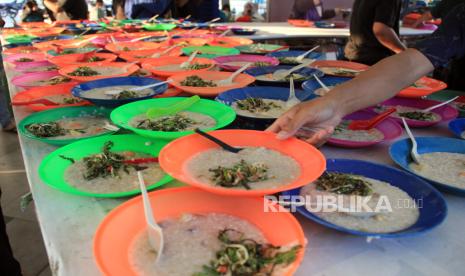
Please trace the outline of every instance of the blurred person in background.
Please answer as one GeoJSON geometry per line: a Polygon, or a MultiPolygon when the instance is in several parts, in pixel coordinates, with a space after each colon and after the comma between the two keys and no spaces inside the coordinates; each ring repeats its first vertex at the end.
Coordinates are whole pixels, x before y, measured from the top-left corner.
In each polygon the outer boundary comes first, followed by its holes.
{"type": "Polygon", "coordinates": [[[369,65],[373,65],[382,59],[405,50],[406,48],[399,38],[399,27],[401,4],[401,0],[355,0],[353,6],[350,27],[350,35],[349,40],[345,48],[345,57],[349,60],[369,65]]]}
{"type": "Polygon", "coordinates": [[[88,8],[87,4],[85,0],[44,0],[44,6],[50,10],[53,14],[55,19],[59,21],[70,20],[84,20],[88,18],[88,8]]]}
{"type": "Polygon", "coordinates": [[[220,17],[221,17],[223,22],[230,22],[234,21],[230,7],[230,5],[228,4],[224,4],[220,12],[220,17]]]}
{"type": "MultiPolygon", "coordinates": [[[[4,70],[2,56],[0,52],[0,124],[2,131],[9,132],[16,132],[16,125],[14,119],[12,118],[11,111],[9,108],[9,90],[4,70]]],[[[5,21],[0,17],[0,31],[4,27],[5,21]]],[[[3,243],[1,230],[0,228],[0,249],[3,243]]],[[[0,51],[2,48],[0,44],[0,51]]],[[[0,273],[1,276],[5,274],[0,273]]],[[[0,257],[0,263],[1,261],[1,255],[0,257]]],[[[1,268],[0,271],[1,273],[1,268]]],[[[1,224],[0,227],[1,228],[1,224]]]]}
{"type": "Polygon", "coordinates": [[[219,7],[219,0],[175,0],[175,8],[174,17],[180,18],[184,18],[189,15],[191,16],[190,20],[194,21],[203,22],[207,22],[217,18],[221,18],[219,7]]]}
{"type": "Polygon", "coordinates": [[[238,22],[263,22],[266,20],[259,14],[258,13],[258,9],[256,5],[255,6],[252,2],[248,2],[244,5],[244,9],[241,15],[235,20],[238,22]]]}
{"type": "Polygon", "coordinates": [[[330,19],[335,17],[341,13],[341,8],[329,9],[324,9],[322,0],[295,0],[291,14],[289,19],[300,19],[312,21],[318,21],[323,20],[330,19]]]}
{"type": "Polygon", "coordinates": [[[44,11],[40,9],[39,8],[36,2],[36,1],[31,0],[26,2],[22,10],[21,18],[21,22],[43,22],[44,20],[44,11]]]}
{"type": "MultiPolygon", "coordinates": [[[[6,230],[6,226],[2,210],[0,204],[0,275],[17,276],[22,276],[20,265],[14,257],[9,241],[6,230]]],[[[6,101],[6,95],[3,95],[9,92],[5,87],[3,81],[4,78],[3,63],[1,59],[2,55],[0,54],[1,69],[2,85],[0,93],[0,118],[3,130],[6,130],[4,123],[6,122],[7,125],[11,123],[11,118],[6,101]]],[[[5,25],[5,21],[0,18],[0,30],[5,25]]],[[[0,188],[0,198],[2,193],[0,188]]],[[[13,128],[15,128],[13,121],[13,128]]]]}
{"type": "Polygon", "coordinates": [[[120,4],[123,4],[125,17],[131,19],[147,19],[151,18],[156,15],[163,17],[170,9],[172,1],[170,0],[125,0],[120,4]]]}
{"type": "Polygon", "coordinates": [[[90,8],[89,15],[89,19],[92,20],[97,21],[100,19],[104,18],[106,15],[106,11],[105,6],[103,0],[96,0],[95,5],[90,8]]]}

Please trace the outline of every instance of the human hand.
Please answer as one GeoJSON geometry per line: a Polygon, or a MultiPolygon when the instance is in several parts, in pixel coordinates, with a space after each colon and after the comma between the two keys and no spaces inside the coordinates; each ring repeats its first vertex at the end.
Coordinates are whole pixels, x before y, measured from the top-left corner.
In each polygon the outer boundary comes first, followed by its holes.
{"type": "Polygon", "coordinates": [[[307,142],[316,146],[319,146],[325,143],[327,139],[331,136],[335,128],[341,121],[343,115],[338,107],[333,102],[329,101],[323,97],[296,105],[277,119],[266,131],[277,133],[278,139],[286,139],[290,137],[295,136],[307,142]]]}

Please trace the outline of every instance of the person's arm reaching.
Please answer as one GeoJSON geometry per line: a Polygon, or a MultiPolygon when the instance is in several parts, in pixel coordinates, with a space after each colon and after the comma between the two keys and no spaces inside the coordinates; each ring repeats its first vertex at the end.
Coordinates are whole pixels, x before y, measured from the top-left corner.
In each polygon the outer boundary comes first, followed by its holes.
{"type": "Polygon", "coordinates": [[[302,127],[312,128],[312,132],[307,132],[304,136],[308,137],[307,142],[317,145],[323,143],[332,133],[343,117],[353,112],[376,104],[394,96],[402,89],[425,75],[436,67],[446,64],[450,59],[465,56],[465,4],[453,10],[444,20],[441,26],[434,34],[415,45],[415,49],[409,49],[397,55],[392,56],[381,61],[352,80],[338,86],[325,96],[314,100],[299,104],[288,111],[275,121],[268,131],[278,133],[278,138],[285,139],[298,133],[302,127]]]}
{"type": "Polygon", "coordinates": [[[277,133],[280,139],[285,139],[300,133],[297,133],[301,127],[308,126],[313,130],[314,134],[309,137],[308,142],[314,144],[318,144],[325,141],[332,133],[334,129],[339,123],[344,116],[353,112],[376,104],[386,99],[393,97],[402,89],[410,85],[421,77],[434,69],[430,61],[423,55],[415,49],[409,49],[402,53],[383,60],[351,81],[345,83],[337,86],[330,93],[323,97],[297,105],[281,116],[268,130],[277,133]]]}
{"type": "Polygon", "coordinates": [[[405,45],[401,42],[399,38],[393,29],[385,24],[380,22],[375,22],[373,25],[373,32],[378,41],[384,46],[392,51],[396,53],[400,53],[406,49],[405,45]]]}
{"type": "Polygon", "coordinates": [[[61,7],[58,2],[57,0],[44,0],[43,5],[48,8],[54,14],[56,14],[61,11],[61,7]]]}

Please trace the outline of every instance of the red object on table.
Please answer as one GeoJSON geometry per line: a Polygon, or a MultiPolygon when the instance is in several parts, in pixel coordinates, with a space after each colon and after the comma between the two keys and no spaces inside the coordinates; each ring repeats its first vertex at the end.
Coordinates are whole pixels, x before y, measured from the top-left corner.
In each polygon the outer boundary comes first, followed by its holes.
{"type": "Polygon", "coordinates": [[[385,119],[389,117],[389,115],[395,112],[397,108],[391,108],[387,110],[371,119],[367,120],[356,120],[351,122],[348,127],[349,130],[367,130],[371,129],[375,127],[385,119]]]}

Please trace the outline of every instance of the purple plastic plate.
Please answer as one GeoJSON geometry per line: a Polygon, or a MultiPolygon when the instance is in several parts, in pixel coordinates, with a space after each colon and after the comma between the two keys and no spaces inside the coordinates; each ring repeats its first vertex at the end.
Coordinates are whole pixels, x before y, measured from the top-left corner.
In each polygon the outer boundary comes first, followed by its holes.
{"type": "MultiPolygon", "coordinates": [[[[28,73],[14,77],[11,81],[15,86],[26,89],[34,87],[37,87],[38,85],[32,85],[29,83],[35,81],[46,80],[56,76],[60,76],[60,74],[56,71],[50,71],[46,72],[40,72],[28,73]]],[[[45,84],[44,85],[40,85],[38,86],[45,86],[50,84],[45,84]]],[[[77,85],[77,81],[72,81],[75,82],[77,85]]]]}
{"type": "MultiPolygon", "coordinates": [[[[458,116],[458,111],[450,105],[446,105],[433,110],[432,112],[440,116],[442,120],[434,121],[421,121],[405,119],[409,127],[418,128],[431,126],[437,124],[442,121],[448,121],[454,119],[458,116]]],[[[411,107],[420,109],[424,109],[440,103],[439,101],[427,100],[423,99],[419,99],[401,98],[395,97],[380,104],[380,105],[397,106],[397,105],[411,107]]],[[[402,124],[401,119],[391,116],[391,118],[402,124]]]]}
{"type": "MultiPolygon", "coordinates": [[[[345,140],[330,138],[327,143],[335,146],[347,148],[359,148],[371,146],[382,142],[387,140],[391,140],[397,138],[402,135],[403,129],[395,120],[388,118],[383,121],[375,127],[384,134],[384,139],[378,141],[374,141],[362,142],[345,140]]],[[[344,120],[366,120],[375,117],[377,113],[370,111],[364,111],[366,110],[356,112],[344,117],[344,120]]]]}
{"type": "MultiPolygon", "coordinates": [[[[229,65],[225,63],[236,62],[246,62],[244,63],[251,62],[253,63],[258,62],[265,62],[271,64],[268,66],[276,66],[279,64],[279,60],[276,58],[267,56],[259,55],[233,55],[229,56],[223,56],[214,58],[214,60],[218,65],[220,68],[226,71],[235,71],[242,67],[244,65],[229,65]]],[[[254,68],[254,66],[253,65],[248,68],[254,68]]]]}
{"type": "Polygon", "coordinates": [[[32,70],[34,68],[48,66],[53,66],[55,65],[45,60],[43,61],[31,62],[23,63],[19,63],[15,66],[14,70],[18,72],[28,73],[35,72],[47,72],[46,70],[42,71],[29,71],[32,70]]]}

